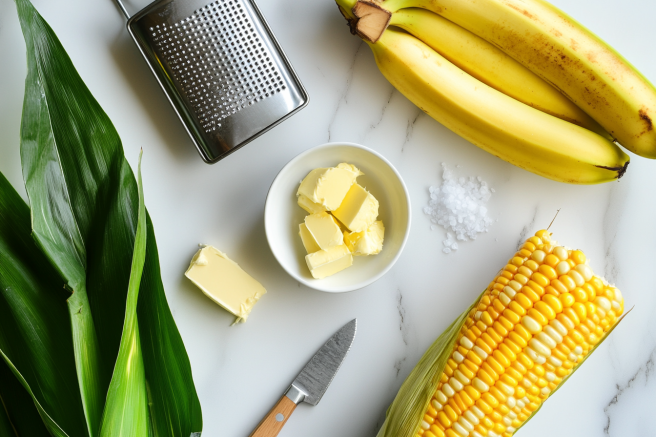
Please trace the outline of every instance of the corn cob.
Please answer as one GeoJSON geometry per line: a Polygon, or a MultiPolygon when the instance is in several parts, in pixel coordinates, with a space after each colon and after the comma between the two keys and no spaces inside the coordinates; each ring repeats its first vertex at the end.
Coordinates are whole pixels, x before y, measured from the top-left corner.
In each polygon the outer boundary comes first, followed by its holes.
{"type": "Polygon", "coordinates": [[[477,305],[473,306],[461,327],[434,394],[416,428],[415,437],[509,437],[523,424],[577,367],[614,326],[623,311],[623,299],[620,291],[592,273],[583,252],[556,245],[548,231],[541,230],[528,240],[488,286],[477,305]]]}

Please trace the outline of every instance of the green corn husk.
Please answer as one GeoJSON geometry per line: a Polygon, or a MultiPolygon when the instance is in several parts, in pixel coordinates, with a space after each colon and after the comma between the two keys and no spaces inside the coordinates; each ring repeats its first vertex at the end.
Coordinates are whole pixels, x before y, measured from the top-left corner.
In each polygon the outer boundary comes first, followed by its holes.
{"type": "MultiPolygon", "coordinates": [[[[394,400],[386,412],[386,418],[376,437],[415,437],[420,428],[421,422],[432,398],[436,391],[446,364],[453,351],[459,333],[469,315],[473,315],[478,304],[485,293],[484,291],[466,311],[465,311],[448,327],[428,349],[402,385],[394,400]]],[[[573,375],[617,326],[630,311],[623,314],[598,342],[572,370],[550,394],[549,399],[573,375]]],[[[531,420],[544,404],[544,401],[515,432],[515,433],[531,420]]]]}
{"type": "Polygon", "coordinates": [[[376,437],[414,437],[430,401],[436,390],[447,361],[451,354],[461,328],[470,312],[475,308],[483,294],[481,294],[472,305],[455,320],[438,338],[429,348],[406,379],[386,413],[386,419],[376,437]]]}
{"type": "Polygon", "coordinates": [[[52,436],[70,437],[128,436],[188,437],[202,430],[202,416],[187,354],[170,311],[163,288],[153,224],[144,205],[140,168],[137,180],[125,158],[122,145],[114,126],[83,82],[52,29],[27,0],[15,0],[27,50],[27,72],[21,129],[21,160],[29,207],[0,173],[0,436],[52,436]]]}

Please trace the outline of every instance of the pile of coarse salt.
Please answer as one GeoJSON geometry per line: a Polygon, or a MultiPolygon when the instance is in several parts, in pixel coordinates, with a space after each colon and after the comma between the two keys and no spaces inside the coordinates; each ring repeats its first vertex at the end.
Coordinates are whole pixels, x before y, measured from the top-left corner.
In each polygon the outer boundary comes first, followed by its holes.
{"type": "Polygon", "coordinates": [[[477,234],[488,231],[490,225],[493,221],[488,215],[486,204],[495,190],[488,187],[487,183],[479,177],[462,177],[456,178],[443,162],[443,184],[439,187],[429,187],[430,197],[429,203],[424,209],[425,214],[429,215],[432,223],[442,225],[447,232],[447,237],[443,242],[443,252],[447,254],[458,249],[458,244],[455,240],[466,241],[476,239],[477,234]]]}

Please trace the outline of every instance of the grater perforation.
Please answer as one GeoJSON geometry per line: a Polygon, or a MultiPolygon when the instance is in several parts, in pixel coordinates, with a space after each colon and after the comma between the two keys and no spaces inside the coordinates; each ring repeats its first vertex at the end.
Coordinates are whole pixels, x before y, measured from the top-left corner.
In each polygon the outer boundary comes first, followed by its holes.
{"type": "Polygon", "coordinates": [[[208,133],[220,128],[222,120],[249,106],[286,88],[285,82],[271,61],[271,57],[243,10],[242,0],[218,0],[195,11],[192,15],[170,25],[151,27],[153,40],[162,55],[172,67],[174,79],[182,85],[198,115],[201,127],[208,133]],[[186,48],[179,53],[175,47],[181,43],[186,48]],[[227,10],[231,12],[222,14],[227,10]]]}
{"type": "Polygon", "coordinates": [[[204,0],[158,0],[128,20],[128,28],[184,124],[202,156],[208,162],[215,162],[258,136],[307,104],[307,95],[276,41],[253,0],[215,0],[209,3],[204,0]]]}

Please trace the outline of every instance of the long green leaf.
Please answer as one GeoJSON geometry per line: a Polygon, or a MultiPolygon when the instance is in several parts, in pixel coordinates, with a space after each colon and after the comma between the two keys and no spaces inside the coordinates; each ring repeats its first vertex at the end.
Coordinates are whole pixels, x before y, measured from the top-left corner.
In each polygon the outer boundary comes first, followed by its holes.
{"type": "MultiPolygon", "coordinates": [[[[21,153],[27,190],[32,206],[35,237],[50,260],[67,280],[70,287],[81,284],[80,265],[84,270],[84,283],[89,305],[68,304],[73,308],[71,323],[76,324],[76,312],[87,313],[91,324],[81,325],[79,335],[92,337],[90,329],[95,329],[100,361],[108,365],[99,368],[99,377],[91,370],[79,371],[89,427],[95,436],[101,419],[95,406],[108,390],[125,325],[131,259],[133,254],[138,213],[138,188],[133,174],[124,157],[120,140],[112,124],[84,84],[52,30],[26,0],[16,0],[21,18],[26,39],[28,55],[33,57],[35,74],[27,77],[24,114],[48,114],[24,119],[21,142],[21,153]],[[33,95],[27,92],[29,87],[36,87],[33,95]]],[[[168,306],[162,284],[152,223],[146,211],[147,236],[145,264],[138,296],[137,322],[153,429],[157,436],[186,436],[202,428],[201,410],[193,383],[188,357],[168,306]]],[[[76,357],[87,357],[82,344],[76,343],[76,357]]],[[[80,294],[73,288],[73,298],[80,294]]]]}
{"type": "Polygon", "coordinates": [[[65,435],[62,430],[77,436],[87,436],[86,428],[75,370],[72,341],[65,300],[68,294],[62,289],[64,282],[50,266],[47,260],[37,248],[30,236],[30,215],[28,207],[4,177],[0,173],[0,354],[6,363],[2,367],[2,380],[0,390],[4,405],[22,435],[40,435],[44,425],[33,421],[35,407],[49,430],[56,435],[65,435]],[[30,395],[29,404],[25,395],[24,390],[30,395]],[[17,390],[16,377],[22,386],[17,390]]]}
{"type": "Polygon", "coordinates": [[[69,437],[66,433],[52,418],[45,410],[36,397],[30,386],[23,376],[4,353],[0,349],[0,358],[2,358],[23,387],[27,390],[29,394],[32,398],[37,409],[38,413],[50,434],[54,437],[69,437]]]}
{"type": "MultiPolygon", "coordinates": [[[[65,280],[68,288],[73,293],[67,301],[75,354],[75,364],[89,435],[96,436],[108,380],[102,364],[107,361],[101,359],[97,336],[87,294],[86,269],[87,257],[83,235],[90,232],[90,216],[77,212],[72,203],[80,200],[71,197],[66,179],[59,164],[57,142],[66,140],[57,136],[59,129],[52,129],[53,125],[62,121],[50,116],[51,112],[62,111],[54,105],[50,105],[46,96],[49,86],[57,86],[49,79],[66,73],[62,71],[47,72],[42,66],[49,56],[58,56],[51,51],[57,46],[48,28],[29,1],[17,0],[17,6],[21,25],[26,42],[28,71],[25,84],[25,94],[21,130],[21,153],[25,183],[31,204],[33,220],[33,237],[65,280]],[[76,213],[82,216],[82,220],[77,220],[76,213]]],[[[88,203],[97,199],[87,198],[88,203]]],[[[77,110],[84,110],[80,104],[77,110]]],[[[85,169],[77,169],[82,174],[85,169]]]]}
{"type": "Polygon", "coordinates": [[[7,423],[3,426],[0,426],[0,435],[4,436],[19,437],[23,436],[46,437],[51,436],[42,420],[32,398],[12,372],[7,364],[4,360],[0,360],[0,410],[0,414],[5,413],[7,423]]]}
{"type": "Polygon", "coordinates": [[[138,190],[139,196],[138,219],[128,290],[125,319],[120,347],[108,393],[101,428],[100,436],[104,437],[133,436],[144,436],[149,434],[148,419],[147,392],[137,318],[137,306],[139,290],[146,254],[146,246],[147,230],[141,173],[141,155],[140,153],[138,176],[138,190]]]}

